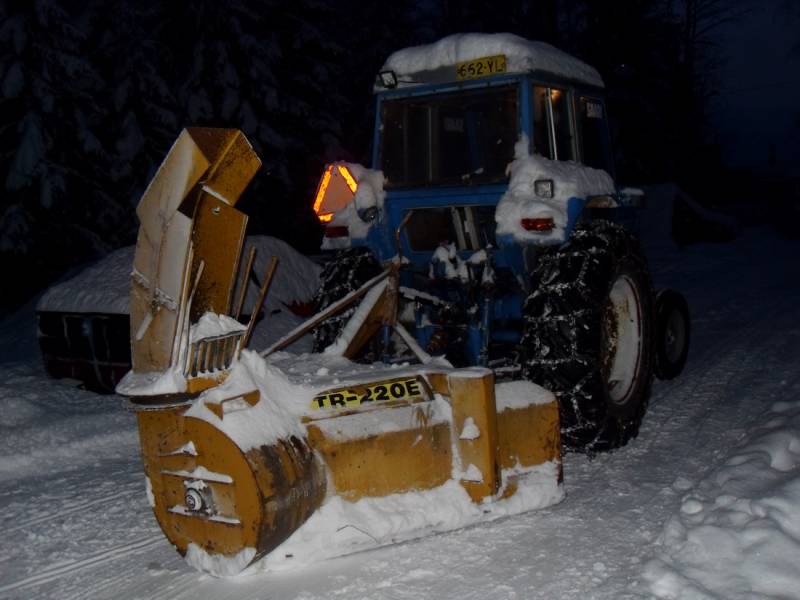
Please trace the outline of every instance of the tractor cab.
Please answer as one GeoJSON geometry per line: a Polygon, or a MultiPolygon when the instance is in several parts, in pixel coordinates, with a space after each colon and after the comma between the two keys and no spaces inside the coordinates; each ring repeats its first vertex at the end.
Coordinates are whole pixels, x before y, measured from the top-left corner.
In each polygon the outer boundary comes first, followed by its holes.
{"type": "MultiPolygon", "coordinates": [[[[382,174],[382,189],[375,192],[374,210],[365,211],[363,206],[342,215],[345,202],[331,203],[340,210],[317,212],[329,220],[323,247],[338,248],[368,245],[382,261],[400,253],[423,270],[441,245],[453,246],[463,256],[488,248],[516,246],[516,240],[498,236],[495,209],[509,186],[509,165],[523,152],[554,161],[572,161],[613,174],[602,80],[594,68],[544,43],[527,41],[509,34],[463,34],[429,45],[402,50],[391,55],[377,77],[374,89],[377,101],[372,163],[382,174]],[[375,221],[363,225],[345,217],[368,216],[375,221]]],[[[359,201],[354,186],[350,193],[359,201]]]]}

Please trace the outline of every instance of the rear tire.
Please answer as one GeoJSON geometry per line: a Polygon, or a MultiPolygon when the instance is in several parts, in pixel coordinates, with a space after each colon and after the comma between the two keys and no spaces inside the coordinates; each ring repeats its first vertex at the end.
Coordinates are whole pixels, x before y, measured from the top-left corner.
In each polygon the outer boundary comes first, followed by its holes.
{"type": "MultiPolygon", "coordinates": [[[[320,284],[313,301],[317,313],[354,291],[381,272],[381,266],[369,249],[364,247],[356,247],[337,252],[331,261],[326,264],[320,276],[320,284]]],[[[335,341],[344,326],[355,312],[358,302],[344,311],[326,320],[313,330],[313,352],[321,352],[335,341]]]]}
{"type": "Polygon", "coordinates": [[[522,340],[522,373],[524,377],[554,392],[559,402],[563,440],[566,448],[592,453],[621,447],[636,436],[647,407],[653,373],[655,331],[652,286],[645,260],[635,238],[618,225],[603,221],[596,221],[579,226],[564,245],[542,250],[533,273],[537,286],[524,303],[524,324],[522,340]]]}

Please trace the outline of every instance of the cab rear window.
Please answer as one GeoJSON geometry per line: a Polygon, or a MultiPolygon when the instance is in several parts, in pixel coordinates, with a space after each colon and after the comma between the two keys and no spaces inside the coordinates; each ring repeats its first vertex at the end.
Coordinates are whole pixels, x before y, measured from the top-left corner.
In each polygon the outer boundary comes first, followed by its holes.
{"type": "Polygon", "coordinates": [[[387,179],[387,187],[448,184],[453,185],[500,182],[507,179],[505,171],[514,154],[514,145],[519,136],[517,86],[511,85],[444,94],[389,100],[382,103],[381,167],[387,179]]]}

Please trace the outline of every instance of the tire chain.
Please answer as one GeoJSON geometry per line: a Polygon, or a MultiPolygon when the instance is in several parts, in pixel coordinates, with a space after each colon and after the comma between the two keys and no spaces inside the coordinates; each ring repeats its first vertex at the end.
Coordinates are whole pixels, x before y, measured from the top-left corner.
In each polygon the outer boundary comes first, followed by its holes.
{"type": "Polygon", "coordinates": [[[537,286],[523,303],[524,325],[520,358],[523,376],[554,392],[559,402],[562,424],[562,437],[566,448],[591,454],[624,445],[638,433],[638,428],[645,411],[649,389],[635,414],[626,421],[609,416],[605,402],[598,400],[598,391],[603,385],[598,358],[600,351],[600,315],[606,301],[610,273],[617,257],[634,257],[645,274],[646,267],[635,239],[618,225],[602,221],[596,221],[578,228],[564,245],[542,253],[533,272],[537,286]]]}

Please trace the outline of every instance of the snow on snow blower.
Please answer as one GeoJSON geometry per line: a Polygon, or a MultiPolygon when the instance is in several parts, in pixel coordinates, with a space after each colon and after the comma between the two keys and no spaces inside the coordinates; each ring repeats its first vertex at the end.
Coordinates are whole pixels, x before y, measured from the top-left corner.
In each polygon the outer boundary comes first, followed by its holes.
{"type": "MultiPolygon", "coordinates": [[[[384,263],[385,270],[331,305],[261,354],[245,348],[260,308],[257,304],[248,324],[238,322],[237,281],[247,280],[252,259],[240,270],[242,244],[247,218],[233,207],[261,163],[243,134],[235,130],[193,128],[182,131],[136,209],[141,222],[132,275],[131,308],[132,370],[118,386],[137,412],[148,497],[166,537],[194,567],[218,576],[234,575],[248,568],[281,569],[372,546],[386,544],[555,503],[562,499],[559,417],[555,396],[528,380],[495,384],[493,371],[482,367],[454,368],[442,357],[432,357],[415,342],[398,319],[399,258],[384,263]],[[356,307],[354,312],[325,352],[296,356],[281,349],[326,320],[356,307]],[[405,344],[417,361],[356,363],[347,359],[361,355],[381,333],[405,344]]],[[[267,295],[272,272],[281,266],[274,260],[262,283],[260,302],[267,295]]]]}

